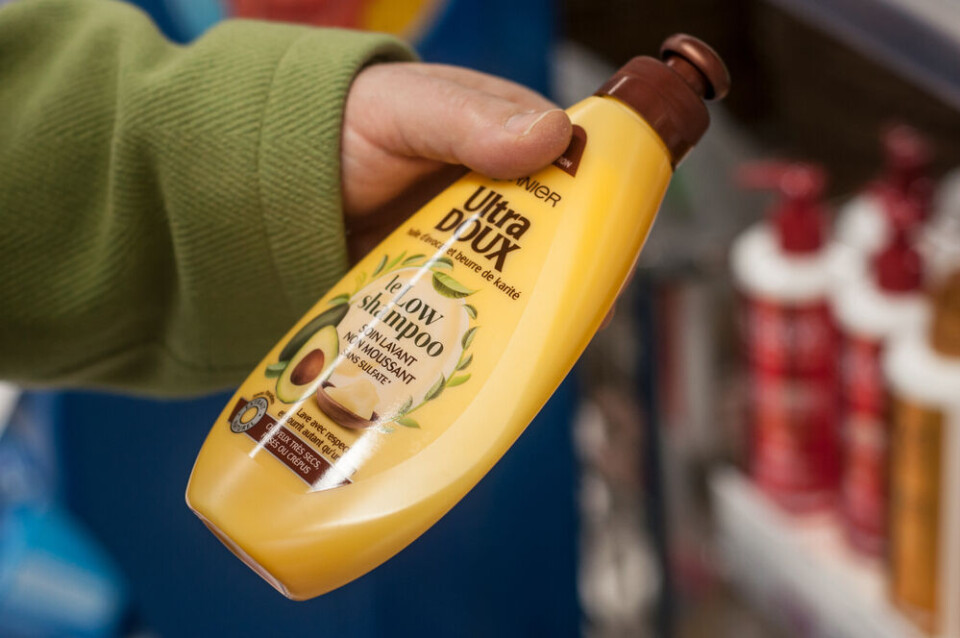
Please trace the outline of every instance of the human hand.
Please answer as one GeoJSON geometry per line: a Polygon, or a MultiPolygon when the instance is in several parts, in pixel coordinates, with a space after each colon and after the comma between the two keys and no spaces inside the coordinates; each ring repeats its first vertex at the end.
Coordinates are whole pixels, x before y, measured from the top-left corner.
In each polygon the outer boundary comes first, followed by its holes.
{"type": "Polygon", "coordinates": [[[506,179],[524,176],[549,164],[567,148],[573,128],[566,113],[538,94],[518,84],[486,74],[452,66],[416,63],[392,63],[368,66],[354,80],[346,101],[341,152],[341,173],[344,214],[351,260],[356,261],[412,213],[465,170],[464,166],[491,177],[506,179]]]}

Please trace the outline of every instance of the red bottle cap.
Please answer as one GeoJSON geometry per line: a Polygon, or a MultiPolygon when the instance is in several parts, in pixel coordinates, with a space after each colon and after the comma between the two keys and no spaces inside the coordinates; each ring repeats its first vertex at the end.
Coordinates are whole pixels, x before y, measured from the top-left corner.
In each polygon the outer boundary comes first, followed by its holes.
{"type": "Polygon", "coordinates": [[[821,199],[826,183],[826,175],[821,167],[814,164],[765,161],[744,165],[740,170],[738,181],[743,187],[754,189],[774,189],[780,193],[781,199],[773,206],[772,219],[782,250],[792,254],[808,254],[818,252],[822,247],[825,235],[825,214],[821,199]]]}
{"type": "Polygon", "coordinates": [[[914,292],[921,288],[923,281],[922,258],[911,242],[912,230],[916,227],[918,219],[918,204],[910,199],[901,199],[890,206],[890,238],[886,246],[875,255],[872,263],[875,280],[880,289],[895,294],[914,292]]]}
{"type": "Polygon", "coordinates": [[[885,172],[881,180],[901,194],[907,194],[913,182],[926,176],[930,170],[933,154],[931,144],[918,130],[904,123],[897,123],[888,126],[882,133],[882,142],[886,163],[885,172]]]}
{"type": "MultiPolygon", "coordinates": [[[[935,181],[928,176],[921,176],[911,182],[904,193],[897,192],[891,189],[882,194],[884,200],[886,213],[891,216],[902,213],[896,213],[901,201],[907,201],[911,203],[913,210],[912,223],[915,227],[928,219],[932,208],[935,189],[935,181]]],[[[892,219],[891,223],[895,223],[892,219]]]]}
{"type": "Polygon", "coordinates": [[[914,198],[919,205],[919,222],[927,218],[931,205],[934,186],[929,174],[932,165],[933,153],[931,142],[916,129],[904,123],[896,123],[886,127],[882,134],[882,144],[885,160],[885,170],[871,188],[882,198],[884,209],[889,213],[899,199],[914,198]]]}

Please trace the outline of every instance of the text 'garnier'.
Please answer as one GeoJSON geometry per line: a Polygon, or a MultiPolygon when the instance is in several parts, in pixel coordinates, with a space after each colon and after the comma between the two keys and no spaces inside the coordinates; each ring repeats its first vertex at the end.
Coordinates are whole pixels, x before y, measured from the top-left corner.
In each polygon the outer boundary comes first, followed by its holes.
{"type": "Polygon", "coordinates": [[[446,231],[454,230],[453,238],[461,242],[469,242],[473,251],[491,260],[495,260],[494,266],[495,270],[502,272],[505,260],[510,253],[521,248],[518,241],[530,227],[530,220],[510,208],[509,202],[499,193],[480,185],[475,192],[464,202],[463,209],[454,208],[434,227],[438,230],[446,231]]]}

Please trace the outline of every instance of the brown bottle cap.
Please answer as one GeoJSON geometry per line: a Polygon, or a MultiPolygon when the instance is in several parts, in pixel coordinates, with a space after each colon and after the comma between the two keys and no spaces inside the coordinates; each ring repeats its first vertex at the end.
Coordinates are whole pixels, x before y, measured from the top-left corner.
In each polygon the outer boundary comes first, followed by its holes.
{"type": "Polygon", "coordinates": [[[643,56],[633,58],[600,87],[596,94],[614,96],[636,110],[659,135],[669,150],[673,166],[677,165],[704,134],[709,124],[709,116],[703,100],[720,100],[729,92],[730,78],[723,61],[707,44],[689,35],[677,34],[666,39],[661,47],[661,60],[643,56]]]}
{"type": "Polygon", "coordinates": [[[960,357],[960,270],[950,276],[935,290],[933,298],[933,321],[931,337],[931,344],[934,349],[941,354],[948,357],[960,357]]]}

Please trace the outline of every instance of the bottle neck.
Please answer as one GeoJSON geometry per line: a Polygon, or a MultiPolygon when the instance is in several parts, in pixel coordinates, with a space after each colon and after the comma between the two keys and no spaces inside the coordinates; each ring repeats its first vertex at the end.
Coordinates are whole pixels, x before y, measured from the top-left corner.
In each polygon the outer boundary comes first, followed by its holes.
{"type": "Polygon", "coordinates": [[[876,255],[873,264],[875,281],[878,287],[883,291],[890,294],[907,294],[919,291],[922,286],[922,260],[920,255],[910,244],[904,235],[898,232],[891,244],[876,255]]]}
{"type": "Polygon", "coordinates": [[[780,246],[783,251],[789,254],[798,256],[811,255],[820,251],[823,245],[824,237],[824,216],[818,205],[810,201],[789,201],[781,202],[779,209],[774,217],[774,221],[780,246]]]}
{"type": "MultiPolygon", "coordinates": [[[[683,159],[709,127],[709,115],[701,97],[681,74],[658,60],[646,56],[633,59],[598,89],[596,96],[613,96],[633,110],[648,123],[661,139],[668,150],[674,167],[683,159]]],[[[700,73],[688,64],[690,75],[700,73]]],[[[703,88],[705,80],[698,85],[703,88]]]]}

